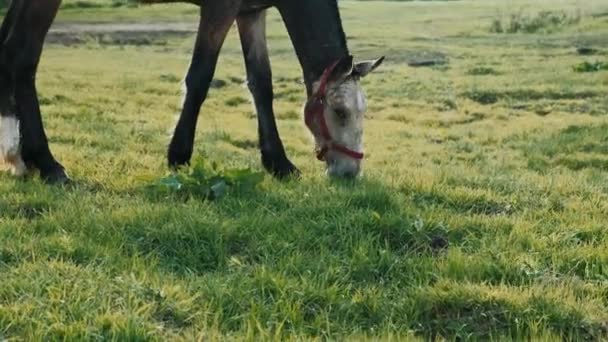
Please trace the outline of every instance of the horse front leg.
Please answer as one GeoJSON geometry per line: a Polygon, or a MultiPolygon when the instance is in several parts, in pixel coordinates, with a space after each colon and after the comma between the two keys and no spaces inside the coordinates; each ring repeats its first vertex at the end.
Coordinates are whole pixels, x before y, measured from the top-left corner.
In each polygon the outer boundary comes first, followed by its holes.
{"type": "Polygon", "coordinates": [[[21,155],[26,164],[39,170],[42,179],[50,183],[63,183],[69,180],[62,165],[56,161],[50,151],[41,116],[35,82],[37,69],[43,48],[44,40],[59,8],[62,0],[49,0],[45,1],[25,1],[19,10],[19,14],[15,19],[11,33],[6,41],[5,47],[11,56],[12,68],[14,80],[14,96],[16,107],[16,114],[19,120],[19,127],[21,138],[21,155]]]}
{"type": "Polygon", "coordinates": [[[280,179],[299,174],[298,170],[287,158],[277,127],[273,107],[273,96],[272,75],[266,40],[266,10],[240,15],[237,20],[247,73],[248,87],[253,97],[257,113],[259,141],[263,166],[272,174],[280,179]]]}
{"type": "Polygon", "coordinates": [[[168,163],[172,169],[189,163],[192,155],[196,126],[201,106],[206,98],[214,75],[219,53],[228,32],[237,16],[240,6],[241,0],[220,0],[216,1],[209,1],[201,12],[201,17],[192,59],[186,78],[186,95],[182,111],[175,129],[168,151],[168,163]]]}

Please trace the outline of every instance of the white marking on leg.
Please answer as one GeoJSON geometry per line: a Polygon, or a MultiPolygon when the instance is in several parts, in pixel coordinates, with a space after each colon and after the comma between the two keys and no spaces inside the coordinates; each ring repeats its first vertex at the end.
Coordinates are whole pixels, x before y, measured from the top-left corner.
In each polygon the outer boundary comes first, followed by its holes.
{"type": "Polygon", "coordinates": [[[10,168],[13,175],[20,176],[24,175],[27,170],[26,166],[22,159],[20,151],[20,137],[19,122],[14,116],[0,116],[0,155],[6,163],[10,165],[10,168]]]}

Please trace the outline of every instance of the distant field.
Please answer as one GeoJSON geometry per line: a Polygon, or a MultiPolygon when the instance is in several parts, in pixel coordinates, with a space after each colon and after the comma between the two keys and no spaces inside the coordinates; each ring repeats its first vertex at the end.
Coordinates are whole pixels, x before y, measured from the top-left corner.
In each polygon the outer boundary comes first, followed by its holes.
{"type": "MultiPolygon", "coordinates": [[[[290,158],[303,170],[303,180],[283,183],[267,177],[256,191],[233,191],[220,201],[206,202],[194,193],[160,196],[148,187],[166,175],[165,152],[180,107],[181,81],[190,61],[193,34],[173,35],[141,32],[131,41],[114,32],[74,32],[79,41],[62,40],[60,29],[76,23],[195,24],[198,8],[186,5],[104,8],[69,7],[60,13],[54,36],[60,44],[47,45],[40,68],[38,87],[51,147],[76,182],[67,189],[42,185],[36,178],[23,181],[0,175],[0,340],[116,340],[303,339],[408,340],[444,338],[448,340],[602,340],[608,338],[608,74],[601,66],[608,61],[608,2],[599,0],[575,1],[492,0],[424,2],[340,2],[351,51],[359,59],[388,56],[381,70],[363,81],[370,105],[365,131],[365,176],[354,185],[328,181],[312,154],[311,140],[299,116],[305,98],[300,69],[278,14],[271,10],[269,31],[279,127],[290,158]],[[407,65],[418,62],[437,63],[426,68],[407,65]]],[[[224,47],[215,82],[200,118],[195,156],[230,167],[261,169],[256,143],[256,121],[244,82],[244,67],[235,29],[224,47]]]]}

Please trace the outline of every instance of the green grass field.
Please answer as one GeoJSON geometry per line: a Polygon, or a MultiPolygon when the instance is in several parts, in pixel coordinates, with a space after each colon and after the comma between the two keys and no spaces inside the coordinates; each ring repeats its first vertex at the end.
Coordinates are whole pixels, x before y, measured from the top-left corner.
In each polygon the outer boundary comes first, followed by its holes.
{"type": "MultiPolygon", "coordinates": [[[[166,175],[165,151],[180,108],[181,82],[189,63],[193,37],[152,37],[143,45],[119,45],[108,39],[69,46],[47,45],[39,71],[38,85],[50,146],[76,182],[68,188],[43,185],[36,177],[20,180],[0,174],[0,340],[248,340],[320,339],[387,340],[445,339],[450,340],[602,340],[608,337],[608,70],[574,71],[582,63],[608,63],[608,3],[602,0],[439,1],[435,2],[340,2],[352,53],[360,59],[388,56],[383,68],[363,82],[370,104],[365,133],[366,145],[365,176],[355,183],[330,182],[323,173],[323,165],[314,159],[311,140],[300,117],[305,96],[295,55],[276,11],[271,11],[269,31],[279,126],[290,157],[303,171],[303,180],[281,183],[267,176],[256,189],[234,190],[218,201],[206,201],[195,192],[161,194],[149,188],[166,175]],[[406,62],[437,55],[447,64],[414,68],[406,62]],[[497,24],[522,29],[516,33],[491,33],[497,24]],[[537,14],[545,9],[568,20],[552,20],[537,14]],[[579,55],[578,47],[599,49],[592,55],[579,55]]],[[[261,169],[256,143],[256,120],[244,82],[244,68],[235,29],[224,47],[214,86],[200,116],[195,156],[228,167],[261,169]]],[[[176,5],[138,8],[65,8],[58,22],[195,22],[196,7],[176,5]]]]}

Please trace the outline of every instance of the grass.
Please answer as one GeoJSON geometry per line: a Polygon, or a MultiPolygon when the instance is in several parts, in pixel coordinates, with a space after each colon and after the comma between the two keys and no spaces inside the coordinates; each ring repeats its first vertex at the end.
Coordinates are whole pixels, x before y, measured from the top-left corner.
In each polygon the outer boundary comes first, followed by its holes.
{"type": "MultiPolygon", "coordinates": [[[[0,174],[0,340],[213,340],[217,339],[460,340],[602,340],[608,336],[608,242],[606,205],[608,198],[608,84],[604,72],[577,73],[572,68],[582,62],[576,47],[602,48],[608,41],[607,5],[602,1],[512,1],[512,6],[548,10],[581,11],[581,20],[554,31],[516,35],[494,34],[487,31],[503,1],[408,2],[340,2],[352,52],[360,59],[388,55],[382,69],[363,81],[370,107],[365,128],[366,152],[365,177],[355,183],[330,181],[312,155],[310,137],[297,117],[305,96],[295,55],[275,10],[270,14],[269,38],[273,61],[278,124],[291,159],[303,170],[303,180],[281,183],[267,176],[255,187],[234,187],[218,200],[208,201],[208,188],[186,186],[178,193],[157,190],[155,184],[176,185],[166,178],[165,151],[181,100],[180,82],[189,62],[193,38],[165,37],[166,45],[126,45],[91,42],[74,46],[49,45],[44,54],[37,83],[51,147],[76,182],[67,188],[45,186],[36,179],[19,180],[0,174]],[[423,53],[449,56],[446,67],[409,67],[406,61],[423,53]]],[[[243,83],[244,69],[237,35],[233,29],[224,48],[211,94],[203,109],[197,134],[196,156],[229,169],[261,169],[256,144],[256,120],[243,83]]],[[[65,8],[59,21],[142,22],[197,20],[195,7],[177,5],[134,8],[65,8]]]]}
{"type": "Polygon", "coordinates": [[[508,20],[501,18],[497,18],[491,23],[490,31],[494,33],[536,33],[540,32],[549,33],[564,27],[577,24],[581,21],[580,13],[570,14],[564,11],[541,11],[531,16],[520,12],[511,14],[508,20]]]}

